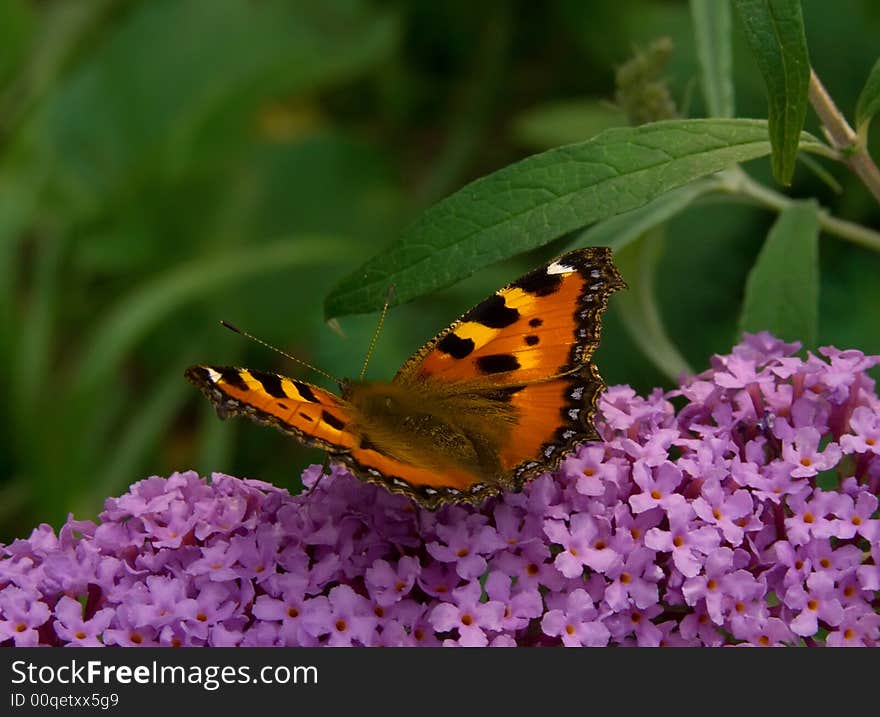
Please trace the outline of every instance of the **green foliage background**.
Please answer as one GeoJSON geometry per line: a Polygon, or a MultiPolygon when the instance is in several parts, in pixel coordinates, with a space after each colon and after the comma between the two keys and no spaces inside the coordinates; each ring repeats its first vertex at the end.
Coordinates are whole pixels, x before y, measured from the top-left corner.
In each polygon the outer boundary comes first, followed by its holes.
{"type": "MultiPolygon", "coordinates": [[[[537,152],[589,139],[604,128],[627,125],[626,114],[608,104],[615,94],[615,68],[661,35],[675,46],[660,77],[683,117],[710,115],[700,89],[699,44],[689,3],[657,0],[517,2],[319,0],[95,0],[91,2],[0,0],[0,353],[5,409],[0,416],[0,541],[25,534],[38,522],[95,516],[103,500],[144,476],[191,468],[259,478],[296,490],[302,466],[321,457],[272,431],[242,421],[222,423],[181,374],[193,361],[250,365],[316,380],[282,358],[219,328],[224,318],[338,376],[358,375],[376,315],[339,315],[344,338],[324,323],[324,300],[337,284],[399,237],[424,210],[473,180],[537,152]]],[[[777,215],[740,201],[694,194],[665,195],[678,203],[645,254],[621,261],[633,298],[613,298],[597,360],[608,383],[630,383],[640,391],[671,385],[670,368],[687,362],[698,371],[737,340],[748,274],[777,215]],[[651,338],[659,320],[672,343],[664,348],[651,338]]],[[[500,263],[474,265],[471,277],[391,310],[367,376],[387,379],[418,345],[492,290],[573,243],[609,243],[621,227],[611,224],[573,233],[500,263]]],[[[880,258],[875,252],[822,234],[819,239],[818,333],[801,337],[813,348],[830,343],[880,354],[880,258]]],[[[840,3],[802,2],[810,60],[843,111],[850,117],[878,53],[880,5],[869,0],[840,3]]],[[[880,210],[866,189],[842,164],[824,162],[840,192],[798,163],[788,196],[814,199],[836,216],[877,228],[880,210]]],[[[767,117],[768,104],[759,66],[749,51],[744,27],[734,12],[732,25],[734,117],[767,117]]],[[[767,157],[748,163],[750,176],[774,185],[767,157]]],[[[815,226],[810,217],[786,210],[781,225],[815,226]]],[[[772,288],[775,276],[765,268],[751,283],[772,288]]],[[[782,242],[765,253],[783,256],[798,249],[782,242]]],[[[814,115],[807,109],[807,132],[821,136],[814,115]]],[[[811,276],[815,266],[794,261],[798,276],[811,276]]],[[[802,293],[790,278],[781,282],[787,295],[802,293]]]]}

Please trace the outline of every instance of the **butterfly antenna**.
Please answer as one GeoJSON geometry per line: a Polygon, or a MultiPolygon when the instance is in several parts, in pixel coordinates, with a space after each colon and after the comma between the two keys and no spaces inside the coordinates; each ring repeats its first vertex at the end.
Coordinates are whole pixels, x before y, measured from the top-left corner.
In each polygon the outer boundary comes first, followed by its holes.
{"type": "Polygon", "coordinates": [[[361,382],[364,377],[383,326],[392,298],[394,290],[394,285],[390,285],[381,314],[375,331],[368,349],[359,378],[361,382]]]}
{"type": "Polygon", "coordinates": [[[221,320],[220,322],[222,326],[255,342],[283,356],[288,359],[305,367],[321,375],[338,384],[341,383],[341,380],[318,368],[290,354],[263,340],[256,337],[249,333],[238,328],[227,321],[221,320]]]}

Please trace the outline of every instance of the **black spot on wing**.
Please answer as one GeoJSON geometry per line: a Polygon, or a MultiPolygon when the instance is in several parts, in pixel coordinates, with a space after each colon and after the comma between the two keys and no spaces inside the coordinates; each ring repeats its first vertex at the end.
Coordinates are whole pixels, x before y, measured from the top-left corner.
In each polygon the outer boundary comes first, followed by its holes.
{"type": "Polygon", "coordinates": [[[223,382],[239,390],[248,391],[249,387],[242,377],[238,369],[228,367],[218,369],[223,382]]]}
{"type": "Polygon", "coordinates": [[[480,357],[476,360],[476,364],[479,371],[485,374],[492,374],[513,371],[519,369],[520,365],[517,359],[514,355],[505,353],[506,354],[493,354],[480,357]]]}
{"type": "Polygon", "coordinates": [[[318,403],[318,400],[308,385],[299,381],[293,381],[293,383],[303,400],[314,403],[318,403]]]}
{"type": "Polygon", "coordinates": [[[537,335],[527,335],[525,338],[525,343],[529,346],[534,346],[538,344],[540,340],[537,335]]]}
{"type": "Polygon", "coordinates": [[[450,332],[437,343],[437,348],[447,354],[457,359],[462,359],[469,355],[474,350],[475,346],[474,342],[471,338],[463,339],[455,334],[454,332],[450,332]]]}
{"type": "Polygon", "coordinates": [[[562,281],[562,274],[548,274],[545,268],[528,273],[513,284],[526,292],[540,297],[550,295],[558,291],[562,281]]]}
{"type": "Polygon", "coordinates": [[[304,420],[309,422],[313,422],[314,420],[312,417],[307,414],[303,412],[299,412],[301,413],[298,413],[298,417],[304,420]]]}
{"type": "Polygon", "coordinates": [[[535,328],[539,327],[543,324],[543,320],[539,318],[532,318],[529,322],[529,326],[535,328]]]}
{"type": "Polygon", "coordinates": [[[334,428],[338,430],[342,430],[346,425],[344,421],[342,421],[332,414],[325,410],[326,411],[322,411],[322,418],[323,422],[334,428]]]}
{"type": "Polygon", "coordinates": [[[257,370],[250,370],[251,376],[257,380],[268,394],[276,398],[287,398],[288,396],[283,390],[280,377],[278,375],[257,370]]]}
{"type": "Polygon", "coordinates": [[[506,306],[503,296],[497,294],[493,295],[473,308],[462,317],[464,321],[471,321],[479,323],[489,328],[501,329],[511,325],[519,319],[520,315],[517,309],[506,306]]]}

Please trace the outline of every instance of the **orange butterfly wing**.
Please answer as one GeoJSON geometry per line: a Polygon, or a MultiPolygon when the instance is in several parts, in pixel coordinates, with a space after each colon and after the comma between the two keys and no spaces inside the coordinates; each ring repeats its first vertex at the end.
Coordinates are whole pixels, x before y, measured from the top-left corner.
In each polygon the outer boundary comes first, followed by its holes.
{"type": "Polygon", "coordinates": [[[298,438],[301,442],[334,452],[357,448],[356,440],[344,429],[351,419],[350,409],[335,395],[319,387],[272,373],[251,369],[200,365],[187,368],[186,378],[201,389],[214,404],[222,419],[230,415],[244,415],[256,421],[274,426],[298,438]]]}
{"type": "Polygon", "coordinates": [[[449,381],[466,381],[487,376],[497,386],[529,383],[571,371],[589,360],[600,339],[602,313],[606,307],[608,295],[626,286],[611,259],[611,251],[606,247],[593,247],[573,251],[538,268],[498,291],[466,313],[457,321],[424,346],[400,369],[394,380],[407,381],[436,377],[449,381]]]}
{"type": "Polygon", "coordinates": [[[187,379],[201,389],[212,402],[222,418],[238,415],[275,427],[295,437],[303,443],[325,449],[333,458],[345,464],[365,480],[380,484],[392,491],[404,493],[432,508],[465,493],[474,501],[493,492],[488,485],[480,486],[480,476],[462,469],[450,468],[440,473],[424,467],[398,460],[371,447],[358,430],[351,430],[350,425],[357,418],[351,406],[336,395],[317,386],[273,373],[244,368],[196,365],[185,371],[187,379]]]}
{"type": "Polygon", "coordinates": [[[400,370],[394,380],[402,382],[433,380],[471,382],[478,378],[485,382],[487,395],[499,394],[510,403],[517,417],[499,453],[501,464],[510,474],[512,487],[517,488],[538,473],[551,469],[579,443],[598,438],[592,422],[599,396],[606,386],[590,359],[601,337],[601,317],[611,293],[626,287],[605,246],[574,250],[527,274],[480,303],[419,350],[400,370]]]}
{"type": "Polygon", "coordinates": [[[579,443],[599,439],[592,422],[599,396],[605,386],[594,364],[588,364],[580,370],[548,381],[527,385],[514,395],[512,402],[519,415],[517,423],[512,429],[508,440],[502,447],[500,455],[501,463],[511,474],[514,487],[519,488],[529,479],[540,473],[551,469],[579,443]]]}

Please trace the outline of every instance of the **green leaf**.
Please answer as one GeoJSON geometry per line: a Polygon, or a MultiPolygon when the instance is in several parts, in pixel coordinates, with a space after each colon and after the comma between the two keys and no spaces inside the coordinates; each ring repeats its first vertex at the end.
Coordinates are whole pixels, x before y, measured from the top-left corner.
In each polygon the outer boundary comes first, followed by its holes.
{"type": "Polygon", "coordinates": [[[773,149],[771,159],[774,177],[783,185],[789,185],[793,175],[800,134],[803,127],[807,109],[810,67],[800,0],[734,0],[745,28],[746,36],[765,82],[768,97],[770,137],[773,149]]]}
{"type": "MultiPolygon", "coordinates": [[[[643,205],[670,190],[734,164],[770,153],[766,121],[741,119],[670,120],[636,127],[611,129],[586,142],[553,149],[518,162],[474,182],[424,212],[399,239],[339,283],[324,302],[327,318],[378,310],[383,304],[390,284],[395,286],[394,303],[399,304],[462,279],[487,265],[547,243],[580,227],[643,205]]],[[[823,145],[804,134],[804,149],[819,149],[823,145]]]]}
{"type": "Polygon", "coordinates": [[[744,302],[740,319],[740,330],[749,332],[768,331],[781,339],[801,341],[807,349],[816,346],[818,327],[818,297],[819,277],[818,254],[818,206],[812,202],[795,203],[782,211],[772,228],[747,279],[744,302]]]}
{"type": "Polygon", "coordinates": [[[719,117],[732,117],[734,113],[734,95],[732,63],[731,30],[731,16],[729,2],[714,0],[691,0],[690,4],[695,33],[697,53],[701,71],[701,83],[703,94],[710,116],[719,117]]]}
{"type": "Polygon", "coordinates": [[[666,332],[655,297],[654,280],[658,264],[663,252],[664,236],[662,227],[658,227],[643,235],[615,254],[615,260],[630,289],[616,299],[615,305],[630,336],[646,357],[650,359],[660,371],[673,381],[684,373],[694,372],[666,332]]]}
{"type": "Polygon", "coordinates": [[[856,130],[862,138],[866,140],[868,126],[874,115],[880,112],[880,58],[873,67],[857,101],[856,110],[856,130]]]}
{"type": "Polygon", "coordinates": [[[605,129],[628,125],[627,117],[621,109],[612,104],[591,100],[565,100],[540,105],[525,111],[514,119],[512,126],[512,133],[515,140],[523,146],[541,150],[565,144],[580,142],[592,137],[605,129]]]}
{"type": "Polygon", "coordinates": [[[626,247],[647,232],[661,225],[685,209],[700,197],[719,188],[719,182],[712,178],[705,178],[670,191],[645,205],[636,209],[606,219],[577,234],[570,246],[611,246],[616,252],[626,247]]]}

